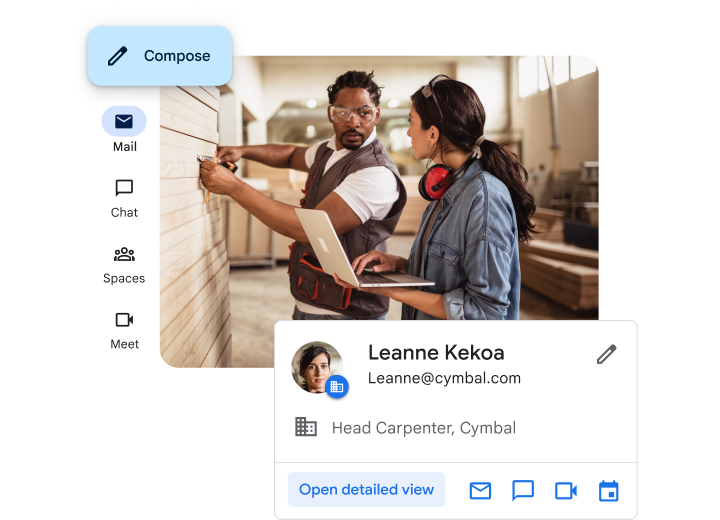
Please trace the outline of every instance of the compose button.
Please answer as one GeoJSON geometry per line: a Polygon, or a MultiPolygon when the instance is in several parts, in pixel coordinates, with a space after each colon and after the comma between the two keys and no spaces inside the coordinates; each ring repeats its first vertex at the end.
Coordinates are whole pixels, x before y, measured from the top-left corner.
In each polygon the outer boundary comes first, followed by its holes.
{"type": "Polygon", "coordinates": [[[230,79],[232,71],[232,41],[230,33],[222,27],[141,27],[104,26],[93,29],[88,38],[88,75],[96,85],[107,86],[218,85],[222,85],[230,79]]]}
{"type": "Polygon", "coordinates": [[[288,503],[290,507],[442,507],[445,503],[445,474],[436,472],[420,473],[386,473],[378,472],[308,473],[290,473],[288,477],[288,503]]]}

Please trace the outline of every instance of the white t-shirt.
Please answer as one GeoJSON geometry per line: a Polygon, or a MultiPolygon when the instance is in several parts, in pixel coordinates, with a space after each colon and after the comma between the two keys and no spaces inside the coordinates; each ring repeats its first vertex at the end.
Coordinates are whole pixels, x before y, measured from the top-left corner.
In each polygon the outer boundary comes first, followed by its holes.
{"type": "MultiPolygon", "coordinates": [[[[372,218],[382,220],[388,215],[394,203],[399,197],[399,192],[395,176],[392,171],[382,165],[359,170],[345,178],[334,190],[348,205],[360,219],[363,223],[372,218]]],[[[327,161],[323,175],[333,164],[352,151],[344,148],[337,150],[337,139],[335,135],[331,139],[317,143],[306,150],[305,161],[309,169],[314,162],[318,149],[325,143],[334,151],[327,161]]],[[[370,145],[376,137],[376,131],[374,129],[372,133],[360,148],[370,145]]]]}
{"type": "MultiPolygon", "coordinates": [[[[399,197],[399,191],[395,176],[392,171],[383,166],[376,166],[360,170],[347,176],[334,190],[348,205],[360,219],[363,223],[370,219],[382,220],[388,215],[394,203],[399,197]]],[[[314,162],[318,149],[325,143],[334,151],[326,163],[323,175],[333,164],[352,151],[344,148],[337,150],[337,139],[335,135],[331,139],[317,143],[306,150],[305,161],[309,169],[314,162]]],[[[296,300],[298,310],[309,314],[338,315],[339,313],[315,307],[300,301],[296,300]]],[[[369,146],[376,137],[375,129],[360,147],[369,146]]]]}

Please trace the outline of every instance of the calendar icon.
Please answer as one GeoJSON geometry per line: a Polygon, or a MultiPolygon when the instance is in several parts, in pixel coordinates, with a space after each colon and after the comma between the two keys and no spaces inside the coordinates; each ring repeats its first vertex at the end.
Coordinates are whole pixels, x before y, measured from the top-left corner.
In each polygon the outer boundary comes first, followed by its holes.
{"type": "Polygon", "coordinates": [[[599,500],[603,502],[617,502],[619,497],[619,486],[617,482],[613,480],[612,483],[603,481],[599,485],[599,500]]]}
{"type": "Polygon", "coordinates": [[[342,383],[340,383],[337,381],[331,381],[330,384],[330,392],[333,393],[342,393],[344,388],[342,383]]]}

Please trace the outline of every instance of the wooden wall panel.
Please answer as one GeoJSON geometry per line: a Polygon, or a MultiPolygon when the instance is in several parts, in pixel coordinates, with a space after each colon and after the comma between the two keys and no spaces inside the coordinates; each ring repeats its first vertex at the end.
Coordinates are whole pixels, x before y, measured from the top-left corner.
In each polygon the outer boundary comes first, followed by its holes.
{"type": "Polygon", "coordinates": [[[223,352],[222,352],[218,361],[215,368],[229,367],[231,365],[232,343],[232,338],[230,337],[226,343],[223,352]]]}
{"type": "Polygon", "coordinates": [[[226,320],[221,331],[213,342],[201,366],[204,367],[215,367],[220,359],[231,335],[231,320],[226,318],[226,320]]]}
{"type": "MultiPolygon", "coordinates": [[[[217,131],[208,130],[196,122],[181,115],[173,113],[167,110],[163,109],[163,105],[161,105],[160,114],[160,123],[161,127],[169,129],[205,140],[217,144],[219,135],[217,131]]],[[[189,110],[182,115],[193,117],[189,110]]],[[[161,102],[163,101],[161,96],[161,102]]]]}
{"type": "Polygon", "coordinates": [[[191,87],[178,87],[184,91],[188,94],[193,97],[217,111],[219,110],[219,89],[217,96],[213,96],[209,91],[202,87],[193,86],[191,87]]]}
{"type": "MultiPolygon", "coordinates": [[[[219,284],[221,280],[216,275],[224,273],[227,260],[227,253],[224,249],[217,258],[208,265],[203,262],[199,262],[187,271],[174,283],[161,293],[161,312],[160,329],[164,330],[168,324],[184,311],[194,299],[201,296],[202,291],[210,291],[212,286],[219,284]]],[[[219,247],[203,258],[208,260],[212,259],[213,252],[218,251],[219,247]]]]}
{"type": "Polygon", "coordinates": [[[161,216],[160,221],[160,233],[162,234],[184,224],[201,216],[212,212],[220,208],[220,198],[213,196],[207,204],[203,203],[188,207],[181,210],[166,214],[161,216]]]}
{"type": "Polygon", "coordinates": [[[177,279],[182,273],[198,261],[223,240],[221,225],[220,219],[213,224],[213,229],[203,231],[184,240],[171,249],[165,251],[161,251],[160,280],[161,290],[177,279]]]}
{"type": "Polygon", "coordinates": [[[217,125],[219,104],[219,90],[215,87],[162,87],[160,93],[160,296],[161,303],[160,330],[160,348],[163,359],[173,367],[230,367],[232,346],[229,304],[229,265],[222,229],[220,197],[211,194],[208,203],[199,176],[198,154],[213,155],[218,143],[217,125]]]}

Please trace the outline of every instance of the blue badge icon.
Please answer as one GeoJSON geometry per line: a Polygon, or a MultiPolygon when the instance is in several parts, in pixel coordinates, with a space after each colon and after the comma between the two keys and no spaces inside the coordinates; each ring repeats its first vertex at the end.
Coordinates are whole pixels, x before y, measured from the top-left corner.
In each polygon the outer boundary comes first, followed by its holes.
{"type": "Polygon", "coordinates": [[[349,384],[346,378],[340,375],[333,375],[326,381],[325,388],[327,395],[335,399],[340,399],[346,395],[349,389],[349,384]]]}
{"type": "Polygon", "coordinates": [[[617,502],[619,498],[619,484],[613,480],[612,483],[603,481],[599,485],[599,500],[602,502],[617,502]]]}
{"type": "Polygon", "coordinates": [[[115,119],[115,129],[131,129],[133,126],[133,114],[116,114],[115,119]]]}
{"type": "Polygon", "coordinates": [[[556,482],[555,487],[555,498],[558,500],[569,500],[573,498],[573,496],[577,496],[577,486],[572,484],[571,482],[556,482]]]}

